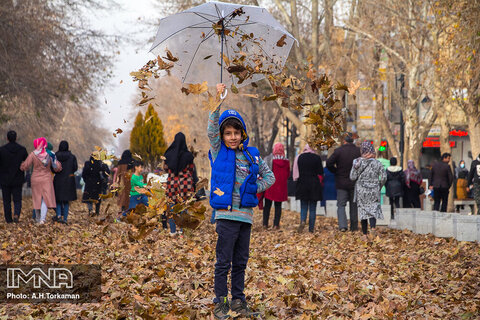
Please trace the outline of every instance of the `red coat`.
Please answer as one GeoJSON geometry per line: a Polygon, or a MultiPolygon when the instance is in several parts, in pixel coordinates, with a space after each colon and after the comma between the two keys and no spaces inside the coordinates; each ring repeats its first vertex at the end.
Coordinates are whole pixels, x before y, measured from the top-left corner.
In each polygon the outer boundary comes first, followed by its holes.
{"type": "Polygon", "coordinates": [[[265,198],[274,201],[279,202],[288,201],[288,196],[287,181],[290,175],[290,164],[288,160],[284,159],[273,159],[272,164],[272,171],[275,177],[275,182],[270,188],[265,191],[265,198]]]}

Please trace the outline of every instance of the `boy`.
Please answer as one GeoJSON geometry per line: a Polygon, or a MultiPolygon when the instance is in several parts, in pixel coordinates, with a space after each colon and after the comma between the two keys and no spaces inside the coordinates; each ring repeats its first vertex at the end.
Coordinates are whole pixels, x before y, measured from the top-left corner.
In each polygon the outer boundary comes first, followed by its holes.
{"type": "MultiPolygon", "coordinates": [[[[245,299],[244,288],[245,270],[249,255],[249,248],[251,228],[253,217],[253,208],[259,204],[256,194],[265,191],[275,182],[275,177],[266,164],[261,158],[257,149],[252,147],[248,147],[249,140],[243,118],[234,110],[225,110],[220,117],[220,104],[214,111],[210,113],[208,125],[208,135],[210,142],[209,158],[212,166],[210,204],[215,211],[216,229],[218,236],[216,248],[215,280],[215,305],[214,314],[217,319],[229,319],[228,313],[230,309],[244,317],[255,315],[248,307],[245,299]],[[227,276],[231,267],[231,286],[232,302],[230,307],[228,300],[227,276]],[[257,181],[257,175],[262,178],[257,181]]],[[[217,91],[220,95],[225,89],[225,84],[217,84],[217,91]]]]}
{"type": "MultiPolygon", "coordinates": [[[[148,206],[148,197],[144,194],[145,190],[143,188],[147,185],[143,181],[142,170],[143,172],[143,162],[139,161],[135,161],[134,166],[134,173],[132,174],[131,181],[130,200],[129,205],[129,209],[134,209],[138,204],[142,203],[146,206],[148,206]]],[[[123,214],[126,215],[126,212],[123,214]]]]}

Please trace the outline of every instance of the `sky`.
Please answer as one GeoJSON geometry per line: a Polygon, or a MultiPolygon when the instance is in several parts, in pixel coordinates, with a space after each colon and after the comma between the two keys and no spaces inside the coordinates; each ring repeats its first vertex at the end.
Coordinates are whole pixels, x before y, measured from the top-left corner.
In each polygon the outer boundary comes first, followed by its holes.
{"type": "Polygon", "coordinates": [[[110,35],[122,35],[133,38],[139,43],[131,43],[123,44],[116,49],[115,61],[112,70],[112,77],[108,82],[105,89],[99,93],[99,98],[101,110],[101,126],[107,129],[113,133],[118,127],[124,130],[130,129],[133,125],[134,119],[130,119],[135,110],[135,96],[139,94],[137,90],[137,83],[133,82],[129,73],[139,69],[148,61],[154,58],[154,55],[148,52],[151,46],[150,40],[154,37],[156,31],[153,27],[151,30],[143,23],[146,19],[155,21],[162,17],[160,13],[156,12],[153,4],[155,0],[116,0],[120,7],[119,9],[113,10],[106,14],[104,13],[92,16],[92,26],[96,29],[101,30],[110,35]]]}

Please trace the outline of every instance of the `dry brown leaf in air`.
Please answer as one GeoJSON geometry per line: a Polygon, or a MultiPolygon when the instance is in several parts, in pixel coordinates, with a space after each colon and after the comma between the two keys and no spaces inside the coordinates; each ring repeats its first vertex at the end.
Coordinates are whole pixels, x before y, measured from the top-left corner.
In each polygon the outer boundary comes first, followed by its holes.
{"type": "Polygon", "coordinates": [[[198,84],[189,84],[189,89],[188,89],[191,94],[199,95],[207,91],[208,90],[208,86],[207,81],[202,82],[204,83],[198,84]]]}
{"type": "Polygon", "coordinates": [[[356,90],[360,87],[361,84],[359,79],[357,82],[355,82],[352,80],[351,79],[350,84],[349,90],[348,90],[351,95],[355,95],[356,90]]]}
{"type": "Polygon", "coordinates": [[[276,46],[281,47],[282,47],[286,44],[285,40],[286,38],[286,34],[285,34],[277,41],[276,46]]]}
{"type": "Polygon", "coordinates": [[[224,194],[224,192],[222,191],[217,187],[215,191],[213,192],[219,196],[223,196],[224,194]]]}
{"type": "Polygon", "coordinates": [[[167,57],[162,57],[172,62],[174,62],[178,61],[178,58],[173,55],[170,50],[167,49],[166,51],[167,57]]]}

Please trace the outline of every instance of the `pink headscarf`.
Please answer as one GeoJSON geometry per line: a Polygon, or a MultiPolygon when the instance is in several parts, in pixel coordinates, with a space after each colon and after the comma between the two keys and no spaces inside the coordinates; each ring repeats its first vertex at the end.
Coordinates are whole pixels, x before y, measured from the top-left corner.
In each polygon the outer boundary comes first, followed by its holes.
{"type": "Polygon", "coordinates": [[[47,152],[46,153],[47,142],[46,138],[42,137],[35,139],[33,143],[34,147],[35,148],[34,153],[41,162],[46,166],[48,163],[48,158],[49,156],[47,152]]]}
{"type": "Polygon", "coordinates": [[[273,148],[273,152],[272,152],[274,156],[285,156],[285,154],[284,145],[281,143],[276,143],[273,148]]]}
{"type": "Polygon", "coordinates": [[[294,160],[293,171],[293,176],[292,176],[294,181],[298,180],[299,176],[298,163],[298,157],[302,154],[305,153],[315,153],[315,151],[307,144],[306,144],[302,152],[302,153],[296,156],[294,160]]]}

